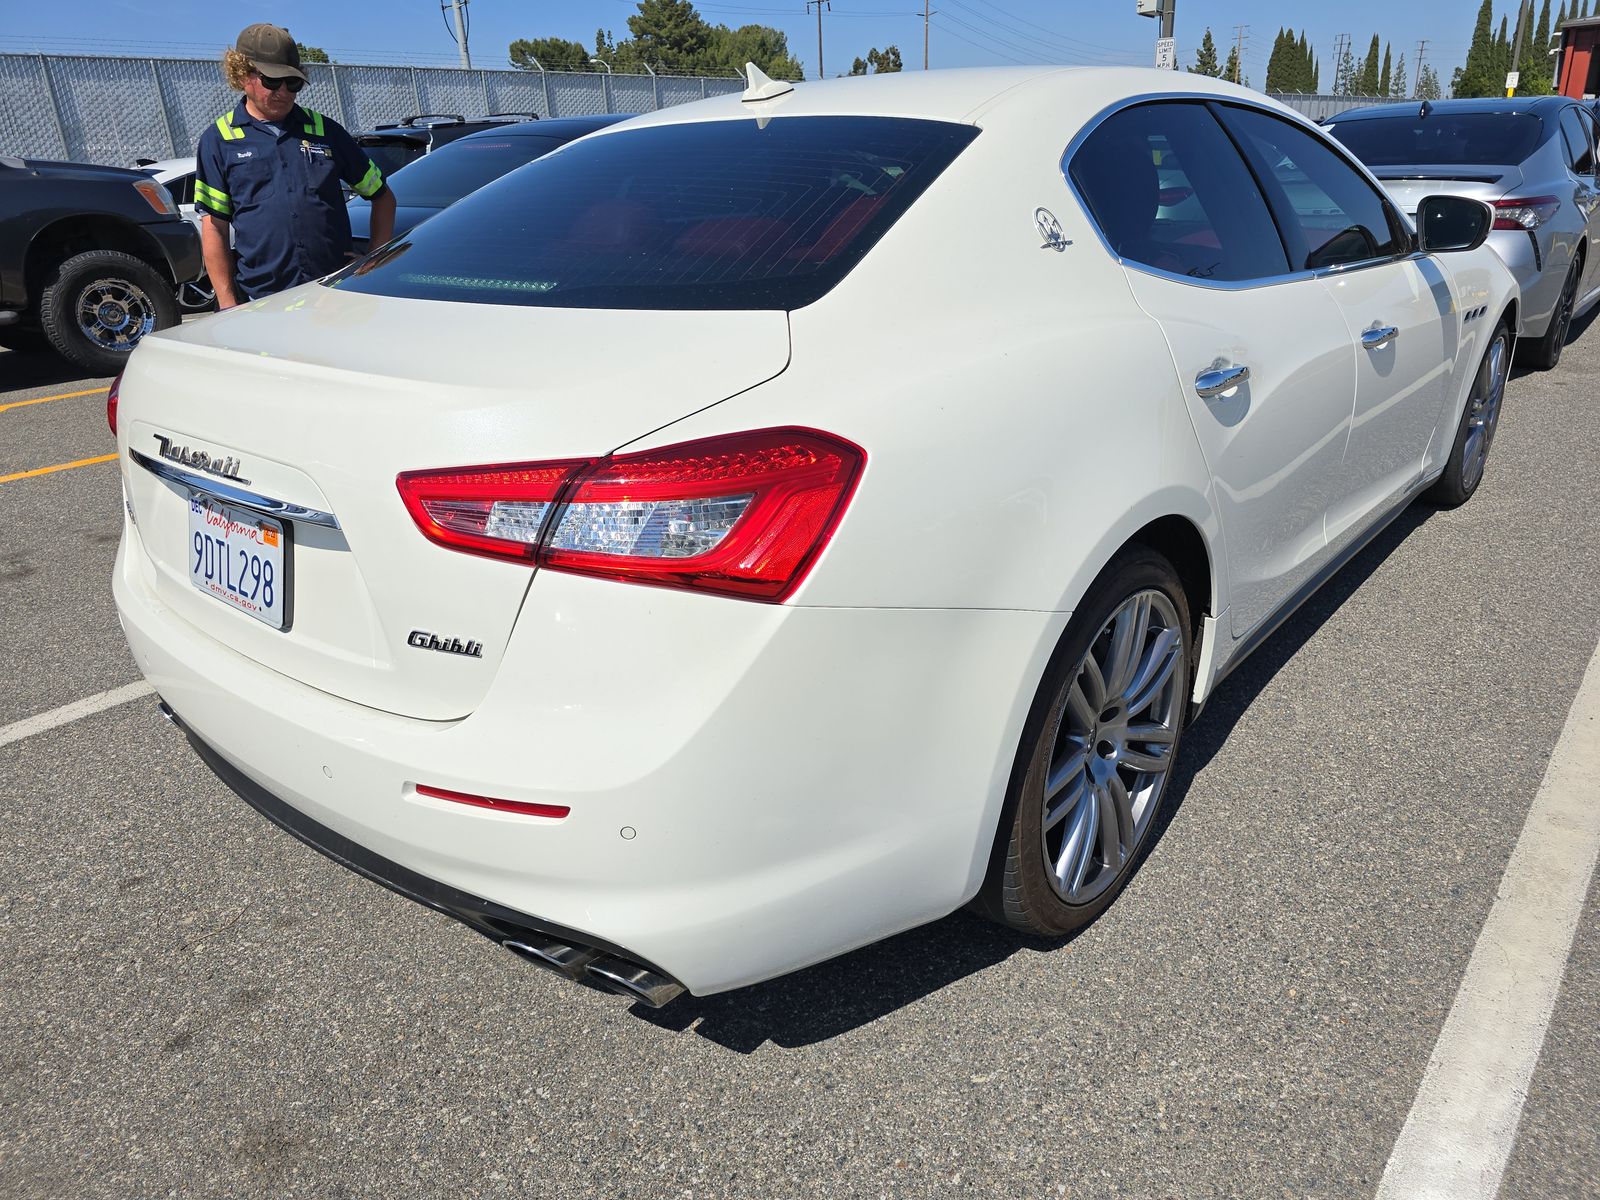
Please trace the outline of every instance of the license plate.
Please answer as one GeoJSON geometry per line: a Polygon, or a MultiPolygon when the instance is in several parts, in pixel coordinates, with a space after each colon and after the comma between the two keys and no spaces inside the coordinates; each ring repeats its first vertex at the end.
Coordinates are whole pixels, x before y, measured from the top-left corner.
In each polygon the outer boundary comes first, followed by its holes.
{"type": "Polygon", "coordinates": [[[285,629],[290,594],[285,566],[288,540],[282,523],[252,511],[228,505],[206,494],[190,491],[189,562],[191,582],[203,592],[277,629],[285,629]]]}

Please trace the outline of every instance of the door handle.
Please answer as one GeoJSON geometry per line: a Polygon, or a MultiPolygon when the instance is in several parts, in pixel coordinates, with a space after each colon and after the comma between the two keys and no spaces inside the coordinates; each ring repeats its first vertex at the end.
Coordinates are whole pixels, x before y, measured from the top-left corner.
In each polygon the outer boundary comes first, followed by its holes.
{"type": "Polygon", "coordinates": [[[1222,368],[1215,368],[1200,373],[1195,380],[1195,391],[1199,397],[1209,399],[1228,391],[1248,381],[1250,377],[1250,369],[1246,366],[1234,366],[1222,368]]]}
{"type": "Polygon", "coordinates": [[[1399,331],[1395,326],[1380,327],[1375,325],[1361,334],[1361,345],[1368,350],[1377,350],[1386,346],[1398,337],[1399,331]]]}

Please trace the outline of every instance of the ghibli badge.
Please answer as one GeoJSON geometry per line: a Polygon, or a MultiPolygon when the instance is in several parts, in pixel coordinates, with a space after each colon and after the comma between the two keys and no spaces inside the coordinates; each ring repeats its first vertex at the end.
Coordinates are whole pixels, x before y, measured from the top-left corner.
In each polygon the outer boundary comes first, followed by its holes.
{"type": "Polygon", "coordinates": [[[407,644],[412,647],[477,658],[482,658],[482,643],[472,640],[463,643],[459,638],[444,639],[433,633],[420,630],[414,630],[408,635],[407,644]]]}

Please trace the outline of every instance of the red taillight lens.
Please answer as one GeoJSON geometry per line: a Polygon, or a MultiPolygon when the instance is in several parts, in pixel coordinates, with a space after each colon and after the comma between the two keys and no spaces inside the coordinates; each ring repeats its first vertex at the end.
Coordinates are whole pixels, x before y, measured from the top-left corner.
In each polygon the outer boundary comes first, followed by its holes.
{"type": "Polygon", "coordinates": [[[1494,229],[1504,229],[1530,231],[1538,228],[1558,212],[1561,202],[1557,196],[1539,196],[1528,198],[1510,198],[1498,200],[1493,203],[1495,212],[1494,229]]]}
{"type": "Polygon", "coordinates": [[[106,412],[108,424],[113,437],[117,434],[117,419],[120,385],[123,374],[119,373],[112,382],[108,391],[106,412]]]}
{"type": "Polygon", "coordinates": [[[454,791],[417,784],[414,788],[418,794],[441,800],[499,811],[557,819],[563,818],[570,813],[570,806],[553,805],[507,800],[454,791]]]}
{"type": "Polygon", "coordinates": [[[575,463],[563,462],[403,474],[397,482],[408,509],[428,537],[451,548],[538,563],[551,569],[661,586],[678,587],[769,601],[783,600],[800,583],[842,517],[866,458],[860,448],[833,436],[806,429],[774,429],[685,443],[647,452],[575,463]]]}
{"type": "Polygon", "coordinates": [[[433,541],[450,548],[497,557],[534,559],[543,524],[565,481],[587,464],[585,460],[413,472],[400,475],[396,482],[405,505],[422,532],[433,541]]]}

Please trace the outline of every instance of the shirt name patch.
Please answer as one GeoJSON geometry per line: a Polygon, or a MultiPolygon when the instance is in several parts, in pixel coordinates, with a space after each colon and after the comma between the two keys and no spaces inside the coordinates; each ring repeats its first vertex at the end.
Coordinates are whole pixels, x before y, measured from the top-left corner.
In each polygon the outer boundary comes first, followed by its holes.
{"type": "Polygon", "coordinates": [[[236,152],[236,157],[239,159],[244,159],[253,156],[253,150],[247,150],[236,152]]]}

